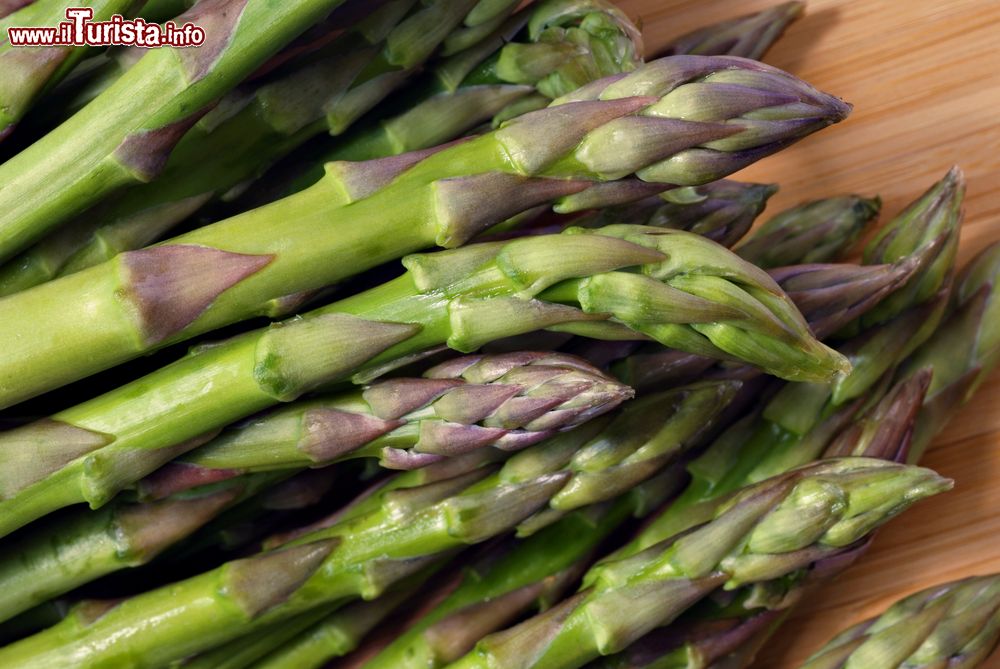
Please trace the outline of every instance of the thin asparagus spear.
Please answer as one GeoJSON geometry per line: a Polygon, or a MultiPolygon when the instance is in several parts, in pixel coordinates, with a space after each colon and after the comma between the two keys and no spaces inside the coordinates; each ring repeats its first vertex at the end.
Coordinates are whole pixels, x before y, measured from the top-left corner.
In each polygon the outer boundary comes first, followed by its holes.
{"type": "MultiPolygon", "coordinates": [[[[376,9],[361,22],[324,47],[285,66],[256,87],[242,87],[225,98],[185,134],[154,181],[133,186],[113,199],[96,205],[0,268],[0,295],[16,293],[48,280],[104,262],[123,252],[142,247],[157,240],[201,208],[264,171],[274,161],[331,127],[342,133],[358,116],[405,82],[418,66],[475,5],[475,0],[423,2],[398,0],[376,9]],[[422,35],[403,71],[371,77],[372,59],[384,66],[392,47],[415,33],[422,35]]],[[[337,11],[344,11],[352,5],[347,3],[337,11]]]]}
{"type": "Polygon", "coordinates": [[[984,663],[1000,641],[1000,576],[989,575],[968,578],[931,587],[911,595],[894,604],[880,615],[851,627],[835,637],[802,665],[800,669],[890,669],[944,667],[971,669],[984,663]]]}
{"type": "Polygon", "coordinates": [[[490,340],[554,326],[590,336],[635,338],[637,332],[677,347],[751,360],[773,373],[796,379],[828,379],[847,372],[846,360],[814,339],[792,303],[766,274],[715,243],[691,233],[638,226],[611,226],[470,247],[406,258],[407,273],[380,286],[279,324],[194,350],[189,356],[109,393],[26,426],[0,434],[0,535],[58,508],[83,501],[99,508],[121,489],[214,436],[214,431],[243,417],[337,381],[363,381],[380,375],[398,361],[445,344],[456,350],[474,351],[490,340]]]}
{"type": "Polygon", "coordinates": [[[583,227],[598,227],[615,223],[648,225],[689,231],[706,237],[726,247],[731,247],[745,235],[764,208],[768,200],[778,189],[777,185],[751,184],[721,180],[703,186],[686,189],[676,189],[629,204],[615,207],[606,207],[574,221],[575,225],[583,227]]]}
{"type": "Polygon", "coordinates": [[[754,14],[750,14],[727,20],[699,29],[678,38],[659,53],[664,56],[682,54],[721,55],[732,55],[759,60],[780,36],[789,24],[801,16],[805,7],[804,2],[792,1],[779,4],[754,14]]]}
{"type": "Polygon", "coordinates": [[[328,178],[297,195],[144,250],[125,253],[111,261],[0,300],[0,337],[9,347],[0,363],[0,408],[147,352],[268,310],[273,300],[328,286],[348,275],[434,243],[453,247],[509,216],[598,182],[638,174],[643,180],[692,185],[714,180],[781,148],[795,139],[843,118],[849,107],[768,66],[736,58],[685,56],[650,63],[627,76],[594,83],[547,109],[522,116],[492,133],[435,152],[364,163],[331,164],[328,178]],[[722,97],[689,121],[662,115],[679,113],[689,117],[716,90],[722,97]],[[332,202],[340,202],[335,231],[328,228],[332,202]],[[770,121],[757,118],[767,108],[770,121]]]}
{"type": "Polygon", "coordinates": [[[765,223],[752,237],[736,249],[737,254],[755,264],[766,269],[799,264],[832,262],[842,255],[877,218],[881,208],[880,198],[864,198],[855,194],[812,201],[785,210],[765,223]]]}
{"type": "Polygon", "coordinates": [[[412,469],[488,446],[510,452],[527,447],[609,411],[633,395],[629,389],[580,360],[560,353],[520,353],[460,357],[433,367],[420,378],[388,379],[359,391],[294,404],[235,427],[155,473],[138,487],[155,497],[179,492],[191,482],[219,481],[249,473],[324,466],[350,458],[376,457],[385,468],[412,469]]]}
{"type": "Polygon", "coordinates": [[[892,262],[911,253],[915,249],[936,243],[943,243],[943,247],[933,260],[932,266],[918,276],[904,289],[899,291],[866,315],[864,321],[866,326],[886,321],[916,303],[928,300],[949,281],[953,272],[961,224],[963,218],[962,205],[965,187],[964,176],[959,168],[953,167],[944,177],[881,229],[876,237],[866,246],[863,256],[865,264],[892,262]]]}
{"type": "MultiPolygon", "coordinates": [[[[901,259],[891,265],[875,266],[798,264],[833,259],[844,251],[865,228],[873,222],[879,210],[878,199],[865,199],[858,196],[841,196],[797,206],[780,213],[754,232],[747,241],[736,249],[737,254],[759,266],[770,266],[766,258],[783,259],[789,266],[772,269],[771,274],[794,300],[817,336],[825,337],[853,321],[862,313],[879,301],[917,269],[911,259],[901,259]]],[[[709,370],[716,363],[713,359],[648,344],[639,347],[625,359],[614,361],[613,372],[638,390],[686,382],[709,370]]]]}

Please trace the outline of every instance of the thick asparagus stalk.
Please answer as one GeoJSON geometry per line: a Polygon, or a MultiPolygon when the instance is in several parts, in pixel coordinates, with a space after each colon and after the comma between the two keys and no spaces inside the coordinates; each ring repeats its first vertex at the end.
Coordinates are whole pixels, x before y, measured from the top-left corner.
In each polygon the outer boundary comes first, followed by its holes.
{"type": "MultiPolygon", "coordinates": [[[[567,474],[536,474],[507,466],[494,474],[481,469],[462,479],[453,479],[399,496],[383,496],[379,509],[301,538],[281,549],[230,563],[199,576],[126,600],[87,624],[71,619],[0,651],[0,663],[23,667],[58,666],[70,659],[77,668],[113,663],[127,657],[138,666],[159,666],[316,607],[350,597],[372,598],[400,579],[454,548],[502,534],[546,503],[566,485],[567,474]],[[155,618],[159,624],[150,627],[144,621],[155,618]]],[[[676,565],[685,560],[687,567],[659,580],[654,569],[645,569],[623,587],[632,592],[645,577],[663,581],[656,599],[666,590],[701,591],[716,585],[770,577],[840,550],[858,540],[883,521],[923,497],[946,489],[951,483],[926,470],[866,459],[848,459],[816,465],[768,482],[738,497],[716,520],[662,551],[676,565]],[[807,523],[787,523],[786,518],[804,518],[805,493],[818,488],[831,493],[824,496],[826,514],[809,514],[807,523]],[[753,549],[773,551],[778,544],[788,552],[755,563],[753,549]],[[747,532],[753,524],[763,529],[747,532]]],[[[603,602],[616,593],[612,569],[605,569],[593,596],[603,602]]],[[[557,436],[561,442],[587,437],[585,429],[557,436]]],[[[642,607],[650,615],[661,607],[642,607]]],[[[641,557],[656,563],[649,552],[641,557]]],[[[629,626],[633,634],[643,626],[629,626]]]]}
{"type": "Polygon", "coordinates": [[[618,652],[650,631],[664,625],[718,587],[734,588],[745,584],[775,579],[849,551],[880,525],[916,501],[950,488],[950,482],[928,471],[868,458],[845,458],[813,464],[743,489],[703,524],[682,537],[669,539],[628,558],[600,564],[589,571],[580,592],[546,613],[481,641],[473,652],[449,666],[458,669],[481,667],[513,669],[573,669],[604,655],[618,652]]]}
{"type": "Polygon", "coordinates": [[[805,6],[803,2],[792,1],[780,4],[754,14],[750,14],[727,20],[699,29],[678,38],[659,52],[663,56],[683,54],[718,55],[732,55],[759,60],[780,36],[789,24],[801,16],[805,6]]]}
{"type": "Polygon", "coordinates": [[[99,264],[120,253],[151,244],[206,204],[264,171],[269,165],[293,149],[333,126],[340,133],[357,117],[401,84],[475,5],[475,0],[439,1],[427,5],[411,0],[398,0],[374,12],[355,27],[316,52],[294,62],[251,91],[237,90],[222,100],[218,108],[197,122],[178,144],[156,181],[134,186],[114,199],[99,204],[0,268],[0,294],[12,294],[51,279],[99,264]],[[404,39],[411,39],[406,69],[372,77],[371,70],[390,62],[389,52],[404,39]]]}
{"type": "Polygon", "coordinates": [[[87,501],[96,509],[127,485],[214,436],[214,431],[243,417],[333,382],[379,374],[390,363],[444,344],[456,350],[471,351],[494,339],[553,326],[592,336],[635,338],[637,332],[676,347],[750,360],[773,373],[795,379],[829,379],[848,370],[843,358],[815,340],[789,299],[766,274],[715,243],[691,233],[638,226],[611,226],[595,230],[572,229],[564,233],[407,257],[409,272],[383,285],[271,327],[247,333],[223,343],[195,349],[189,356],[109,393],[35,423],[0,434],[0,535],[65,505],[87,501]]]}
{"type": "Polygon", "coordinates": [[[855,195],[849,195],[813,201],[785,210],[765,223],[749,240],[738,247],[737,254],[759,266],[767,269],[797,264],[833,262],[854,243],[865,229],[877,219],[881,206],[880,198],[866,198],[855,195]]]}
{"type": "Polygon", "coordinates": [[[61,223],[122,186],[154,179],[175,144],[205,110],[287,43],[335,9],[344,0],[295,0],[277,5],[257,0],[204,0],[176,20],[180,23],[191,22],[202,26],[207,36],[202,46],[185,48],[168,47],[152,49],[88,106],[52,132],[0,166],[0,260],[6,260],[61,223]]]}
{"type": "Polygon", "coordinates": [[[973,669],[986,661],[1000,641],[1000,576],[989,575],[969,578],[931,587],[900,600],[880,615],[856,625],[838,635],[802,665],[802,669],[902,669],[906,667],[959,667],[973,669]]]}
{"type": "Polygon", "coordinates": [[[642,179],[690,186],[717,179],[845,116],[849,107],[766,65],[735,58],[685,56],[649,63],[630,75],[591,85],[549,109],[522,116],[494,132],[428,155],[410,155],[366,163],[332,164],[327,178],[300,194],[144,250],[122,254],[114,260],[0,300],[0,337],[10,347],[0,364],[0,406],[5,406],[163,346],[269,310],[272,300],[328,286],[350,274],[435,243],[452,247],[511,215],[600,181],[638,174],[642,179]],[[339,201],[336,234],[328,234],[328,215],[339,201]],[[689,121],[668,116],[677,113],[689,118],[700,104],[702,111],[689,121]],[[702,104],[716,92],[725,102],[702,104]],[[765,108],[772,120],[758,119],[765,108]]]}
{"type": "Polygon", "coordinates": [[[507,451],[523,449],[611,410],[633,395],[629,389],[578,358],[559,353],[521,353],[459,357],[429,369],[422,378],[398,378],[381,381],[360,391],[297,403],[226,430],[218,437],[158,471],[139,486],[152,497],[175,494],[193,482],[219,481],[249,473],[325,466],[348,458],[377,457],[383,466],[393,469],[417,468],[480,448],[492,447],[507,451]]]}
{"type": "MultiPolygon", "coordinates": [[[[44,90],[53,85],[69,73],[86,54],[89,48],[85,46],[44,46],[35,47],[13,46],[8,39],[7,27],[52,27],[67,19],[66,8],[79,5],[63,0],[35,0],[10,13],[0,10],[0,69],[5,74],[0,81],[0,141],[11,132],[44,90]]],[[[93,11],[92,21],[107,21],[114,15],[126,15],[142,4],[132,0],[96,0],[85,5],[93,11]]]]}
{"type": "Polygon", "coordinates": [[[604,208],[576,220],[574,224],[584,227],[597,227],[616,223],[649,225],[689,231],[706,237],[726,247],[731,247],[745,235],[764,208],[768,200],[779,188],[775,185],[742,183],[729,180],[720,180],[703,186],[685,189],[676,189],[629,204],[604,208]]]}

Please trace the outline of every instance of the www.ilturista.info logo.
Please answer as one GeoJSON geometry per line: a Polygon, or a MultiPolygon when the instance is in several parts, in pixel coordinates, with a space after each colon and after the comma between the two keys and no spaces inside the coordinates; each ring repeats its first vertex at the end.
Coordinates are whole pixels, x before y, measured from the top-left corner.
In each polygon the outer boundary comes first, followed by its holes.
{"type": "Polygon", "coordinates": [[[106,21],[93,21],[93,8],[66,8],[66,20],[53,27],[8,27],[8,42],[13,46],[132,46],[144,48],[201,46],[205,40],[205,30],[192,23],[185,23],[179,26],[171,20],[162,25],[147,22],[141,18],[127,19],[117,14],[106,21]]]}

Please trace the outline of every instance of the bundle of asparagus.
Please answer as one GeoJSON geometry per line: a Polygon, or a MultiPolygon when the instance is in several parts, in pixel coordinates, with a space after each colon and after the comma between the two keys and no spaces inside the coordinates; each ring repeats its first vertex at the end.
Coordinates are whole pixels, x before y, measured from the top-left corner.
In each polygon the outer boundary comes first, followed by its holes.
{"type": "MultiPolygon", "coordinates": [[[[0,500],[0,667],[319,668],[338,658],[341,669],[638,669],[746,667],[809,591],[862,557],[879,527],[918,501],[949,489],[952,482],[912,463],[1000,360],[996,291],[1000,246],[991,247],[955,274],[964,181],[955,169],[873,236],[859,264],[837,263],[879,213],[880,199],[852,195],[805,202],[747,234],[778,186],[727,181],[726,176],[846,117],[851,106],[756,60],[803,10],[795,1],[677,38],[664,58],[643,64],[643,37],[634,22],[607,0],[296,0],[278,5],[262,0],[100,0],[96,19],[119,13],[202,25],[208,41],[192,49],[1,48],[0,130],[9,159],[0,168],[0,413],[0,500]],[[100,373],[69,391],[70,402],[45,394],[100,373]],[[186,357],[167,347],[195,342],[186,357]],[[135,359],[163,350],[145,369],[135,359]],[[183,234],[147,247],[183,224],[183,234]]],[[[973,663],[990,653],[998,632],[992,579],[978,579],[917,594],[880,619],[851,629],[810,660],[808,668],[973,663]]],[[[64,0],[0,1],[0,27],[56,23],[69,3],[64,0]]]]}

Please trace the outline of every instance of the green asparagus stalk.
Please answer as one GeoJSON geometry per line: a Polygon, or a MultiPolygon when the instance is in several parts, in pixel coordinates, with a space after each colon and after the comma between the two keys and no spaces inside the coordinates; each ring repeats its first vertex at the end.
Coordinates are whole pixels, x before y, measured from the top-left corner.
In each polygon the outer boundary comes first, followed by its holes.
{"type": "Polygon", "coordinates": [[[757,13],[741,16],[699,29],[678,38],[659,53],[664,56],[683,54],[718,55],[733,55],[759,60],[780,36],[789,24],[801,16],[805,7],[804,3],[797,1],[783,3],[757,13]]]}
{"type": "Polygon", "coordinates": [[[197,348],[187,357],[106,394],[32,424],[0,434],[0,535],[59,508],[84,501],[97,509],[126,486],[215,436],[214,431],[239,419],[336,381],[364,381],[409,356],[443,345],[468,353],[495,339],[553,326],[590,336],[635,338],[637,332],[672,346],[749,360],[773,373],[795,379],[828,379],[847,371],[845,359],[816,341],[794,306],[768,275],[711,241],[687,232],[637,226],[611,226],[595,230],[572,229],[564,233],[407,257],[408,273],[377,287],[274,326],[251,332],[222,343],[197,348]]]}
{"type": "Polygon", "coordinates": [[[738,246],[737,254],[759,266],[768,269],[796,264],[832,262],[854,243],[865,229],[877,219],[881,206],[880,198],[866,198],[855,195],[849,195],[812,201],[786,210],[769,220],[745,243],[738,246]]]}
{"type": "Polygon", "coordinates": [[[491,668],[574,669],[602,656],[618,652],[653,629],[663,626],[718,587],[730,589],[783,576],[846,553],[883,523],[918,500],[950,488],[950,482],[929,471],[868,458],[844,458],[813,464],[743,489],[700,526],[681,537],[668,539],[632,556],[598,565],[589,571],[580,592],[544,614],[481,641],[474,651],[450,666],[454,669],[491,668]]]}
{"type": "MultiPolygon", "coordinates": [[[[98,204],[0,269],[0,294],[12,294],[51,279],[107,261],[117,254],[151,244],[202,207],[264,171],[272,162],[331,127],[339,132],[401,84],[475,5],[475,1],[419,3],[414,0],[398,0],[376,10],[347,32],[312,54],[299,58],[250,91],[240,89],[227,96],[183,136],[155,181],[134,186],[112,200],[98,204]],[[411,39],[406,69],[372,77],[371,68],[385,67],[392,58],[391,52],[403,38],[411,39]],[[420,34],[421,40],[412,40],[413,34],[420,34]]],[[[353,3],[347,3],[337,11],[347,11],[353,3]]]]}
{"type": "Polygon", "coordinates": [[[384,468],[413,469],[489,446],[506,451],[520,450],[609,411],[631,396],[631,390],[579,359],[561,353],[521,353],[460,357],[430,368],[422,378],[396,378],[382,381],[358,391],[296,403],[229,429],[216,438],[161,469],[138,485],[141,491],[154,498],[176,494],[191,486],[254,473],[323,466],[351,458],[376,457],[384,468]]]}
{"type": "Polygon", "coordinates": [[[278,5],[257,0],[204,0],[176,20],[180,23],[191,22],[202,26],[207,36],[202,46],[186,48],[168,47],[149,50],[140,60],[88,106],[52,132],[0,166],[0,260],[7,260],[62,222],[125,185],[152,180],[158,174],[174,145],[206,109],[287,43],[335,9],[343,0],[296,0],[278,5]]]}
{"type": "Polygon", "coordinates": [[[858,624],[839,634],[803,664],[801,669],[901,669],[905,667],[958,667],[972,669],[984,663],[1000,641],[1000,576],[990,575],[968,578],[931,587],[911,595],[894,604],[880,615],[858,624]]]}
{"type": "Polygon", "coordinates": [[[520,211],[582,189],[594,182],[638,174],[642,179],[690,186],[714,180],[845,116],[849,107],[768,66],[740,59],[685,56],[649,63],[630,75],[588,87],[548,109],[522,116],[496,131],[430,154],[408,155],[371,162],[331,164],[327,178],[298,195],[143,250],[122,254],[109,262],[0,300],[0,339],[8,343],[8,353],[0,363],[0,406],[5,406],[163,346],[269,310],[273,300],[331,285],[349,274],[435,243],[452,247],[520,211]],[[340,202],[335,236],[327,234],[332,202],[340,202]],[[691,115],[715,91],[726,100],[691,115]],[[679,113],[691,120],[670,118],[679,113]],[[768,120],[758,118],[767,108],[768,120]]]}
{"type": "MultiPolygon", "coordinates": [[[[83,46],[58,46],[32,47],[14,46],[9,42],[7,28],[12,27],[53,27],[66,20],[66,9],[80,5],[64,0],[35,0],[10,13],[0,10],[0,71],[5,72],[0,84],[0,141],[9,134],[46,89],[54,85],[71,71],[85,56],[90,48],[83,46]]],[[[85,4],[93,11],[92,21],[107,21],[114,15],[127,15],[143,4],[134,0],[94,0],[85,4]]]]}
{"type": "Polygon", "coordinates": [[[583,227],[598,227],[615,223],[648,225],[689,231],[706,237],[726,247],[731,247],[745,235],[764,208],[768,200],[779,188],[775,185],[752,184],[721,180],[699,187],[673,190],[626,205],[606,207],[576,220],[574,224],[583,227]]]}
{"type": "MultiPolygon", "coordinates": [[[[789,263],[786,267],[772,269],[771,274],[795,302],[818,337],[826,337],[852,322],[892,291],[918,269],[912,260],[902,259],[890,265],[798,265],[810,261],[831,260],[845,251],[860,233],[873,222],[878,211],[877,198],[869,200],[855,196],[841,196],[813,202],[781,212],[752,234],[747,242],[737,248],[736,253],[759,266],[768,266],[763,255],[771,253],[789,263]],[[822,254],[814,254],[817,248],[823,248],[822,254]]],[[[705,372],[716,363],[712,358],[666,349],[654,344],[645,344],[621,360],[614,360],[614,374],[639,390],[685,382],[705,372]]]]}

